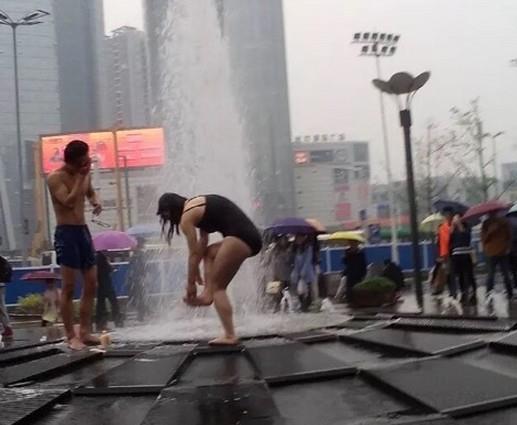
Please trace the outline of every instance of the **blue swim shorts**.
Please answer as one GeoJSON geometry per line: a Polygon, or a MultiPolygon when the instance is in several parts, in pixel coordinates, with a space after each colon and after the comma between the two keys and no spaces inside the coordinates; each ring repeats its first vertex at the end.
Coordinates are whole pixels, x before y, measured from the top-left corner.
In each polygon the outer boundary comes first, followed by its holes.
{"type": "Polygon", "coordinates": [[[57,264],[78,270],[87,270],[96,265],[96,261],[92,238],[89,230],[86,225],[57,225],[55,232],[54,247],[56,252],[57,260],[57,264]]]}

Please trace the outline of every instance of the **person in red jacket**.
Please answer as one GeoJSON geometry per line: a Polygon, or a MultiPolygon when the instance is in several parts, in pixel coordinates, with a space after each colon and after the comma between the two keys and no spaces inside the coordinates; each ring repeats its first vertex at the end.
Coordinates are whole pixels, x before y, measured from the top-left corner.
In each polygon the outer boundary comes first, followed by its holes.
{"type": "Polygon", "coordinates": [[[452,221],[454,211],[450,208],[444,208],[442,212],[445,218],[443,223],[439,226],[437,234],[438,257],[437,262],[437,268],[443,267],[445,271],[449,294],[453,298],[457,298],[457,289],[454,281],[452,278],[450,271],[450,241],[452,221]]]}

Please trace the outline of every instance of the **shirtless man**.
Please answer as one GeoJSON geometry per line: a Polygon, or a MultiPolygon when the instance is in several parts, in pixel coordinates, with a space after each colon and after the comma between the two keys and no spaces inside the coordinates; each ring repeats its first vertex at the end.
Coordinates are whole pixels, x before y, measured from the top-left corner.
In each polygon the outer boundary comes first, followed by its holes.
{"type": "Polygon", "coordinates": [[[85,221],[85,198],[93,207],[93,215],[100,215],[102,207],[93,189],[90,175],[91,165],[88,146],[84,141],[74,140],[67,145],[64,154],[64,166],[49,175],[48,184],[57,221],[57,226],[55,232],[55,249],[58,263],[61,267],[61,272],[63,285],[61,300],[61,313],[69,346],[74,350],[84,349],[86,345],[99,344],[99,339],[91,334],[91,322],[93,303],[96,291],[96,260],[91,235],[85,221]],[[80,309],[80,330],[78,335],[74,332],[73,319],[73,297],[76,272],[82,273],[84,283],[80,309]]]}

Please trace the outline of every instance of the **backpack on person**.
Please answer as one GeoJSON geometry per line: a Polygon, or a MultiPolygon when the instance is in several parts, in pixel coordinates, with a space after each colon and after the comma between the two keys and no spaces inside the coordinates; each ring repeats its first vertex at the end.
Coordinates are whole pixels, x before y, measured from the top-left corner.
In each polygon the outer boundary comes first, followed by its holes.
{"type": "Polygon", "coordinates": [[[11,282],[12,278],[13,271],[10,263],[4,257],[0,256],[0,283],[6,283],[11,282]]]}

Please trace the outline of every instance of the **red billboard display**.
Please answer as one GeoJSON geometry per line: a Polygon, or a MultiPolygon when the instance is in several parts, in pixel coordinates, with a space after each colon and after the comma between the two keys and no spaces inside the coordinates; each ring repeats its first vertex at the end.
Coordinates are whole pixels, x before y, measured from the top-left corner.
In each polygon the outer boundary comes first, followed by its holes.
{"type": "Polygon", "coordinates": [[[146,128],[130,130],[120,130],[116,132],[117,142],[115,144],[115,134],[109,131],[45,136],[41,137],[42,168],[45,175],[63,166],[63,156],[66,145],[73,140],[82,140],[90,146],[90,155],[98,165],[99,169],[111,169],[116,167],[116,159],[118,155],[120,167],[124,167],[125,161],[128,168],[146,167],[163,165],[165,161],[165,151],[164,134],[162,128],[146,128]]]}
{"type": "MultiPolygon", "coordinates": [[[[117,132],[117,141],[119,158],[125,158],[128,167],[146,167],[163,165],[165,160],[164,132],[162,128],[145,128],[147,129],[127,130],[122,130],[117,132]]],[[[123,166],[123,162],[120,162],[120,166],[123,166]]]]}

